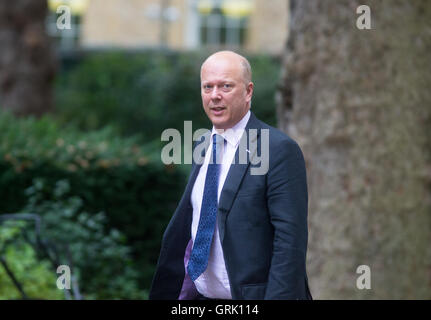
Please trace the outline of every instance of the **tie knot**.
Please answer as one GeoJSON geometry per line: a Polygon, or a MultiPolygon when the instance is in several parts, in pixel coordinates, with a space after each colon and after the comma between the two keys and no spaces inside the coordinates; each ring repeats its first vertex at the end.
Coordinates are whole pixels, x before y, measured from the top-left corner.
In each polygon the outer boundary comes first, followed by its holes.
{"type": "Polygon", "coordinates": [[[221,144],[219,143],[224,142],[224,140],[223,136],[222,136],[218,134],[214,134],[213,137],[213,144],[221,144]]]}

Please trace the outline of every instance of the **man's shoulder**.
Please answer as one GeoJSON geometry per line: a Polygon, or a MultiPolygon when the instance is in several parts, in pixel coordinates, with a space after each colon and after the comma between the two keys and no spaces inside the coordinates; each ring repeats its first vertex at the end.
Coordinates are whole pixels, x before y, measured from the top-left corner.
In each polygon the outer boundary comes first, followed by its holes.
{"type": "MultiPolygon", "coordinates": [[[[259,120],[261,128],[268,130],[268,140],[267,138],[268,147],[267,151],[269,156],[269,165],[268,170],[277,175],[280,171],[273,171],[276,167],[288,165],[291,168],[305,168],[305,161],[303,153],[298,143],[286,133],[259,120]]],[[[265,144],[264,134],[261,133],[262,137],[261,140],[261,144],[265,144]]],[[[262,148],[261,152],[263,152],[262,148]]]]}

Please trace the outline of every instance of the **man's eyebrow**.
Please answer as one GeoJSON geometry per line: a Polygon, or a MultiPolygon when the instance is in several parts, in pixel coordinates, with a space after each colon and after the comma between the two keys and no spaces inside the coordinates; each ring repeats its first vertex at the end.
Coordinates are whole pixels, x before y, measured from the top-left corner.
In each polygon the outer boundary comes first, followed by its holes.
{"type": "Polygon", "coordinates": [[[224,83],[229,82],[233,83],[237,81],[236,80],[232,78],[227,78],[229,79],[222,79],[210,80],[206,80],[200,81],[203,83],[224,83]]]}

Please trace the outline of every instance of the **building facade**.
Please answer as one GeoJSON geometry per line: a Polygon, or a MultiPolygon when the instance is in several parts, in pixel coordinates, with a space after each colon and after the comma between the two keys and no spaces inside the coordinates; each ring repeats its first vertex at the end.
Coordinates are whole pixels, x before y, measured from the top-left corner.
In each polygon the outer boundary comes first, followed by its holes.
{"type": "MultiPolygon", "coordinates": [[[[77,38],[76,45],[83,48],[150,48],[163,47],[176,50],[213,49],[227,48],[232,49],[239,49],[253,53],[259,53],[280,54],[286,42],[288,29],[288,0],[130,0],[50,0],[53,13],[59,3],[69,3],[78,2],[80,12],[76,12],[73,16],[78,16],[75,33],[68,30],[70,34],[74,34],[77,38]]],[[[68,31],[62,30],[56,30],[60,37],[68,31]]],[[[51,25],[52,33],[56,32],[51,25]]]]}

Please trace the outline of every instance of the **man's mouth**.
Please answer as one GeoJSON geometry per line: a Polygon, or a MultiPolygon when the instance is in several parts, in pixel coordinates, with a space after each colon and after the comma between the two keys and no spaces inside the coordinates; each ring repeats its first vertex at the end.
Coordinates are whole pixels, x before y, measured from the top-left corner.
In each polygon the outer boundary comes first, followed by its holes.
{"type": "Polygon", "coordinates": [[[221,111],[227,108],[225,107],[211,107],[210,109],[213,111],[221,111]]]}
{"type": "Polygon", "coordinates": [[[211,107],[210,109],[214,115],[221,115],[226,108],[227,107],[211,107]]]}

